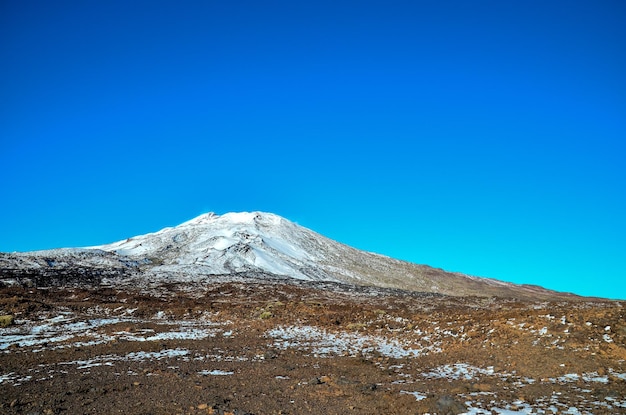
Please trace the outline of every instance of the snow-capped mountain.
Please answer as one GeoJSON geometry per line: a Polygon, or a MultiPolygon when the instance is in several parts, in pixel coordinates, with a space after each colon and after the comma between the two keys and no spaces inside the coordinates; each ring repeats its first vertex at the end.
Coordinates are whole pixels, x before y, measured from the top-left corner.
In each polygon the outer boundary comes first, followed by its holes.
{"type": "Polygon", "coordinates": [[[384,256],[359,250],[337,242],[274,214],[258,212],[218,214],[208,213],[174,227],[163,229],[157,232],[134,237],[110,244],[80,249],[63,249],[17,254],[1,254],[0,269],[6,277],[15,275],[18,270],[33,269],[51,276],[61,269],[79,268],[82,275],[114,269],[120,274],[131,274],[140,278],[190,281],[198,277],[255,274],[314,281],[327,281],[455,295],[534,297],[554,296],[558,294],[537,287],[521,286],[490,279],[478,278],[397,260],[384,256]]]}
{"type": "Polygon", "coordinates": [[[253,271],[258,271],[305,280],[324,279],[333,279],[331,274],[318,265],[325,263],[324,259],[342,247],[338,244],[273,214],[256,212],[245,213],[230,213],[220,216],[210,213],[198,217],[173,228],[165,228],[158,232],[131,238],[107,245],[91,248],[115,253],[122,256],[148,261],[161,271],[185,271],[206,274],[226,274],[253,271]]]}

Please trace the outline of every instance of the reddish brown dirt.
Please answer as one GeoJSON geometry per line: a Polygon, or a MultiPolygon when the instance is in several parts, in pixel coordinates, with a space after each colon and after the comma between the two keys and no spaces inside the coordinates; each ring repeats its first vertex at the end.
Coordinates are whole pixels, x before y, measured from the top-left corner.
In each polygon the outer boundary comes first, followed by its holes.
{"type": "Polygon", "coordinates": [[[15,325],[4,329],[5,341],[15,330],[65,314],[80,322],[101,317],[132,316],[61,340],[31,345],[15,343],[0,352],[0,413],[14,414],[347,414],[385,414],[462,413],[467,407],[489,409],[507,407],[522,414],[527,407],[548,413],[563,413],[573,406],[582,413],[626,413],[626,325],[622,302],[528,302],[500,299],[410,296],[399,293],[359,294],[277,284],[224,283],[201,287],[165,285],[150,293],[109,288],[79,289],[0,288],[0,314],[15,316],[15,325]],[[270,335],[272,329],[305,328],[330,339],[347,339],[348,346],[326,352],[315,347],[325,341],[317,337],[310,342],[293,340],[289,343],[270,335]],[[155,336],[198,321],[209,316],[216,333],[200,339],[155,336]],[[382,341],[387,346],[396,344],[422,351],[412,356],[397,356],[374,343],[382,341]],[[110,340],[88,344],[92,332],[110,340]],[[145,337],[147,332],[154,340],[130,341],[124,338],[145,337]]]}

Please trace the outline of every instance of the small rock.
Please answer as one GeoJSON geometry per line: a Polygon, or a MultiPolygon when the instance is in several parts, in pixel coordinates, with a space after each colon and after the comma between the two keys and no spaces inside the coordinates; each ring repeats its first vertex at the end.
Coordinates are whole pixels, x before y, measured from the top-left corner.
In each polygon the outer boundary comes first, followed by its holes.
{"type": "Polygon", "coordinates": [[[449,396],[443,396],[436,402],[436,407],[438,410],[440,415],[458,415],[467,412],[467,408],[466,405],[460,402],[449,396]]]}
{"type": "Polygon", "coordinates": [[[205,404],[199,404],[197,407],[197,409],[202,410],[204,410],[208,408],[208,404],[204,403],[205,404]]]}
{"type": "Polygon", "coordinates": [[[376,384],[372,383],[373,384],[368,384],[364,385],[361,389],[363,393],[371,392],[376,390],[378,387],[376,384]]]}
{"type": "Polygon", "coordinates": [[[324,375],[324,376],[319,377],[319,381],[322,383],[327,383],[331,381],[329,380],[331,380],[329,376],[324,375]]]}

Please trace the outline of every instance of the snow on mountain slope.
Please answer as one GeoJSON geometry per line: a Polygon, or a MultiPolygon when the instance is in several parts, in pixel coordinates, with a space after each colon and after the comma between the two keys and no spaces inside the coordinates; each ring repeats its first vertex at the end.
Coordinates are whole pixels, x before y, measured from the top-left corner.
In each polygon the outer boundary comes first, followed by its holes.
{"type": "Polygon", "coordinates": [[[305,280],[335,279],[329,267],[323,266],[333,257],[348,248],[274,214],[255,212],[245,213],[229,213],[219,216],[212,213],[205,214],[172,228],[166,228],[158,232],[135,237],[107,245],[90,247],[137,259],[147,259],[153,262],[160,271],[192,271],[207,274],[225,274],[250,271],[258,271],[305,280]]]}
{"type": "Polygon", "coordinates": [[[89,267],[94,270],[115,268],[124,275],[132,274],[143,280],[176,282],[191,281],[217,275],[272,275],[308,281],[329,281],[452,295],[507,296],[522,298],[552,298],[565,295],[537,287],[516,285],[496,280],[475,277],[397,260],[384,256],[359,250],[332,240],[274,214],[257,212],[217,214],[208,213],[173,227],[110,244],[79,249],[64,249],[17,254],[0,254],[0,269],[12,269],[11,275],[15,275],[17,269],[39,269],[48,274],[64,267],[89,267]]]}
{"type": "Polygon", "coordinates": [[[253,212],[218,214],[208,213],[174,227],[107,245],[92,248],[116,253],[139,262],[148,261],[152,264],[151,271],[158,274],[201,275],[255,272],[267,273],[304,280],[321,280],[456,295],[473,295],[540,296],[545,290],[535,287],[525,287],[490,279],[473,277],[397,260],[384,256],[359,250],[337,242],[271,213],[253,212]]]}

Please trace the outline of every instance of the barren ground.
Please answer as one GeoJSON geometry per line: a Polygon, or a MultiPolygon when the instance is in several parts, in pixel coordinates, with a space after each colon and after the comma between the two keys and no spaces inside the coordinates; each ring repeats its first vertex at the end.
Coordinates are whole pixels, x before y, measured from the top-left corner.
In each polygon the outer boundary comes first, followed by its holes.
{"type": "Polygon", "coordinates": [[[323,289],[307,285],[223,282],[199,285],[162,285],[149,291],[129,288],[54,288],[46,289],[7,287],[0,289],[0,315],[14,315],[14,324],[0,329],[0,412],[8,414],[422,414],[529,414],[613,414],[626,413],[626,326],[623,303],[595,301],[531,302],[490,298],[459,298],[381,290],[323,289]]]}

